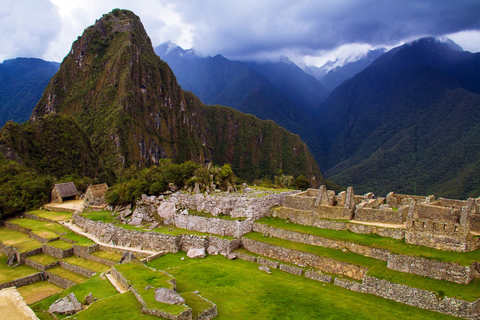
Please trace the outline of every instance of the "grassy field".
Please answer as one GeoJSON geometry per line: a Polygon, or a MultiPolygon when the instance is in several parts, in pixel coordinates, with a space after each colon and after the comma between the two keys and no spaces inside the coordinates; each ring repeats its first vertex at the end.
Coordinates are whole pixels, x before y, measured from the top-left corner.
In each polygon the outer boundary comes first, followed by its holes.
{"type": "Polygon", "coordinates": [[[157,269],[162,269],[170,273],[176,278],[178,292],[188,292],[199,290],[201,295],[217,305],[219,315],[216,319],[220,320],[251,319],[455,319],[448,316],[408,306],[374,296],[354,292],[337,287],[332,284],[325,284],[276,270],[270,274],[260,271],[257,264],[241,260],[228,260],[221,256],[209,256],[204,259],[180,259],[186,254],[180,253],[175,255],[168,254],[147,264],[157,269]]]}
{"type": "Polygon", "coordinates": [[[61,225],[57,223],[53,222],[50,223],[32,219],[24,218],[20,219],[14,219],[7,221],[9,222],[32,230],[33,233],[43,238],[48,239],[58,238],[61,234],[67,233],[67,229],[61,225]]]}
{"type": "Polygon", "coordinates": [[[35,283],[17,288],[18,292],[22,295],[27,304],[30,304],[48,297],[60,292],[64,290],[64,289],[49,282],[45,281],[40,281],[35,283]]]}
{"type": "Polygon", "coordinates": [[[73,244],[62,240],[55,240],[57,241],[48,242],[47,245],[53,247],[64,250],[69,249],[71,249],[73,246],[73,244]]]}
{"type": "Polygon", "coordinates": [[[58,261],[58,259],[52,256],[51,256],[41,253],[42,254],[32,255],[34,256],[29,256],[28,259],[38,263],[44,266],[48,265],[57,261],[58,261]]]}
{"type": "Polygon", "coordinates": [[[342,231],[318,228],[290,223],[286,223],[286,220],[272,217],[266,217],[256,221],[257,222],[283,229],[322,237],[335,240],[351,242],[367,246],[389,250],[393,253],[406,255],[423,257],[442,261],[458,263],[469,267],[473,261],[480,261],[480,250],[468,252],[462,252],[444,251],[426,247],[407,244],[402,240],[398,240],[391,238],[383,237],[373,234],[357,234],[350,231],[342,231]]]}
{"type": "Polygon", "coordinates": [[[12,281],[16,279],[28,276],[40,272],[35,269],[25,265],[20,265],[17,267],[7,267],[7,261],[8,259],[6,255],[0,252],[0,284],[12,281]]]}
{"type": "MultiPolygon", "coordinates": [[[[119,294],[116,290],[106,278],[102,276],[97,275],[82,283],[74,286],[59,293],[32,304],[30,306],[41,320],[47,320],[56,319],[47,313],[49,306],[58,299],[63,297],[73,292],[80,303],[84,303],[85,297],[90,293],[99,300],[107,298],[119,294]]],[[[123,307],[123,306],[113,304],[108,307],[113,310],[123,307]]],[[[100,317],[93,316],[88,319],[114,319],[116,318],[100,317]]],[[[137,301],[137,308],[140,306],[137,301]]],[[[122,317],[118,318],[122,320],[122,317]]]]}
{"type": "Polygon", "coordinates": [[[98,257],[101,258],[115,262],[117,262],[122,258],[122,254],[112,251],[104,251],[101,250],[97,251],[90,254],[98,257]]]}
{"type": "Polygon", "coordinates": [[[432,279],[411,274],[395,271],[387,268],[386,262],[367,257],[347,251],[347,252],[337,249],[325,248],[269,237],[265,237],[261,234],[253,232],[244,236],[244,237],[290,249],[297,250],[335,259],[367,267],[369,269],[368,275],[394,282],[434,292],[441,296],[445,295],[451,297],[455,297],[469,301],[477,300],[480,296],[480,279],[476,279],[468,285],[459,284],[451,282],[432,279]]]}
{"type": "Polygon", "coordinates": [[[146,304],[147,308],[161,310],[173,314],[178,314],[187,309],[182,305],[170,305],[163,303],[157,302],[154,297],[155,295],[154,289],[146,290],[144,289],[148,286],[152,286],[155,288],[163,287],[164,288],[173,289],[173,284],[169,281],[174,279],[160,271],[156,271],[146,267],[145,265],[138,261],[134,262],[115,266],[115,268],[127,278],[129,282],[137,291],[142,297],[146,304]]]}
{"type": "Polygon", "coordinates": [[[43,210],[35,210],[33,211],[29,211],[26,213],[33,215],[51,220],[56,221],[63,221],[71,219],[73,213],[69,212],[58,212],[43,210]]]}
{"type": "Polygon", "coordinates": [[[6,228],[0,228],[0,240],[3,244],[11,246],[17,248],[20,253],[29,251],[37,248],[41,248],[41,243],[38,241],[21,232],[13,230],[6,228]]]}
{"type": "Polygon", "coordinates": [[[47,270],[47,271],[60,277],[64,279],[66,279],[78,284],[79,283],[81,283],[85,281],[89,278],[58,266],[57,266],[47,270]]]}
{"type": "Polygon", "coordinates": [[[104,272],[111,269],[109,268],[111,267],[102,264],[79,257],[73,255],[62,259],[62,261],[88,269],[97,272],[104,272]]]}

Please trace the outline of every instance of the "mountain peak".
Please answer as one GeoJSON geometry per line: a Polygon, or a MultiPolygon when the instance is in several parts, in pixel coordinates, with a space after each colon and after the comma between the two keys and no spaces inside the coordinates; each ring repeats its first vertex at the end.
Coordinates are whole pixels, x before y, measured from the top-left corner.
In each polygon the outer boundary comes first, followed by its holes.
{"type": "Polygon", "coordinates": [[[448,48],[454,51],[463,52],[463,48],[456,43],[450,39],[446,37],[439,38],[429,37],[425,37],[413,41],[406,44],[412,46],[423,47],[427,49],[431,49],[435,48],[444,47],[448,48]]]}

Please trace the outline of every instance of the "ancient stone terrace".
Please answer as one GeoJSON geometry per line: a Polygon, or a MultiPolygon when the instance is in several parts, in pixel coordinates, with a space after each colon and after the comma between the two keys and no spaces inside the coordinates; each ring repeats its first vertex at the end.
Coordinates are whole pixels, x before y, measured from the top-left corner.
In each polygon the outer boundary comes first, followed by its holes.
{"type": "Polygon", "coordinates": [[[440,198],[436,201],[433,195],[427,197],[390,193],[385,197],[375,197],[373,193],[368,193],[362,196],[355,195],[352,186],[335,196],[335,191],[327,190],[325,186],[321,186],[320,189],[309,189],[305,192],[286,196],[284,202],[284,207],[276,214],[279,218],[288,219],[294,223],[316,227],[349,230],[355,232],[355,227],[341,226],[342,222],[329,221],[324,220],[347,220],[352,223],[366,223],[375,226],[405,229],[405,239],[406,243],[426,246],[441,250],[458,251],[472,251],[480,248],[480,239],[472,234],[480,231],[480,198],[475,199],[471,198],[466,201],[440,198]]]}

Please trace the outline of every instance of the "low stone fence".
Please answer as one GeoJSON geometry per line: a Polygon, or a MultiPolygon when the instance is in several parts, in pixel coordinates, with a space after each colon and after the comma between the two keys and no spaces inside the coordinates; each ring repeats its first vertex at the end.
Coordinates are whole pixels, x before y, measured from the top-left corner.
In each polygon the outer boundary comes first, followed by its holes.
{"type": "Polygon", "coordinates": [[[308,226],[318,227],[324,229],[341,230],[343,231],[348,230],[355,233],[364,234],[376,234],[385,237],[390,237],[396,239],[405,239],[405,229],[401,228],[390,228],[373,226],[355,223],[353,222],[347,222],[323,219],[317,214],[312,214],[312,211],[298,210],[284,207],[280,210],[275,212],[273,216],[283,219],[288,219],[293,223],[308,226]]]}
{"type": "Polygon", "coordinates": [[[43,265],[32,260],[27,258],[26,260],[25,258],[25,263],[26,265],[41,271],[45,271],[54,267],[58,265],[58,261],[45,265],[43,265]]]}
{"type": "Polygon", "coordinates": [[[21,232],[29,235],[29,236],[42,243],[45,243],[55,241],[59,239],[59,237],[48,239],[41,237],[36,234],[31,231],[33,230],[18,225],[16,224],[5,221],[5,227],[9,229],[21,232]]]}
{"type": "Polygon", "coordinates": [[[263,196],[255,196],[255,193],[250,194],[239,194],[235,193],[229,194],[216,194],[212,195],[196,194],[192,194],[180,192],[176,192],[169,197],[169,201],[175,203],[176,207],[183,207],[194,210],[207,212],[216,214],[221,213],[236,218],[251,218],[255,220],[270,214],[270,208],[277,206],[282,205],[286,196],[298,193],[300,191],[289,191],[291,192],[275,193],[263,196]]]}
{"type": "Polygon", "coordinates": [[[393,270],[409,273],[431,278],[463,284],[469,284],[474,277],[474,272],[473,268],[464,266],[458,264],[411,256],[395,254],[390,254],[387,265],[387,267],[393,270]]]}
{"type": "Polygon", "coordinates": [[[44,274],[43,272],[39,272],[28,276],[16,279],[12,281],[1,284],[0,285],[0,290],[5,288],[12,287],[20,287],[22,286],[31,284],[39,281],[43,281],[44,279],[44,274]]]}
{"type": "Polygon", "coordinates": [[[77,284],[69,280],[62,278],[61,277],[47,271],[44,272],[45,278],[45,279],[52,283],[65,289],[75,285],[77,284]]]}
{"type": "Polygon", "coordinates": [[[332,281],[332,276],[317,272],[313,270],[305,270],[304,276],[307,278],[317,281],[329,283],[333,282],[332,281]]]}
{"type": "Polygon", "coordinates": [[[304,266],[309,266],[327,273],[343,275],[344,276],[355,279],[362,279],[367,270],[365,267],[356,265],[333,259],[319,256],[310,253],[289,249],[266,243],[246,238],[242,238],[242,241],[244,248],[251,252],[273,259],[304,266]]]}
{"type": "Polygon", "coordinates": [[[197,216],[195,215],[176,213],[174,216],[174,223],[176,227],[191,230],[225,236],[230,236],[239,238],[243,235],[252,231],[253,220],[249,218],[243,221],[237,220],[229,220],[218,218],[213,218],[197,216]]]}
{"type": "Polygon", "coordinates": [[[60,259],[73,255],[74,251],[73,247],[68,249],[62,249],[51,246],[47,244],[42,244],[42,252],[46,254],[54,257],[58,259],[60,259]]]}
{"type": "Polygon", "coordinates": [[[44,222],[53,223],[51,222],[56,222],[56,221],[46,218],[31,214],[27,213],[23,213],[23,215],[26,219],[27,218],[44,222]]]}
{"type": "Polygon", "coordinates": [[[260,223],[254,223],[253,227],[253,231],[264,234],[268,234],[276,238],[317,246],[336,249],[347,249],[352,252],[384,261],[387,261],[390,251],[383,249],[374,248],[357,244],[344,241],[334,240],[314,235],[301,233],[297,232],[274,227],[260,223]]]}
{"type": "Polygon", "coordinates": [[[405,304],[420,308],[464,318],[477,319],[480,317],[480,299],[473,302],[469,302],[454,298],[445,297],[444,299],[439,298],[432,292],[376,278],[375,277],[365,276],[361,284],[350,280],[336,278],[334,284],[341,287],[354,291],[376,295],[386,299],[393,300],[405,304]]]}
{"type": "Polygon", "coordinates": [[[89,278],[93,277],[96,273],[96,272],[79,266],[68,263],[64,261],[59,261],[59,265],[63,268],[67,270],[69,270],[89,278]]]}

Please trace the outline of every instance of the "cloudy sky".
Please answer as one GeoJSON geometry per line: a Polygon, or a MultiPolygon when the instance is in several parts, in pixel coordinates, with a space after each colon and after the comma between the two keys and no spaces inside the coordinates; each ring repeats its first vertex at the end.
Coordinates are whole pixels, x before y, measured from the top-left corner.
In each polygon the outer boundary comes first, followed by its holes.
{"type": "Polygon", "coordinates": [[[89,26],[104,14],[115,8],[130,9],[140,17],[155,47],[169,39],[185,48],[193,47],[203,55],[221,54],[231,59],[267,59],[276,60],[285,55],[297,63],[318,66],[335,57],[345,58],[364,52],[369,49],[382,46],[391,47],[426,35],[450,37],[466,50],[474,52],[480,51],[480,0],[260,0],[136,0],[0,0],[0,61],[17,57],[34,57],[60,62],[69,51],[72,43],[89,26]]]}

